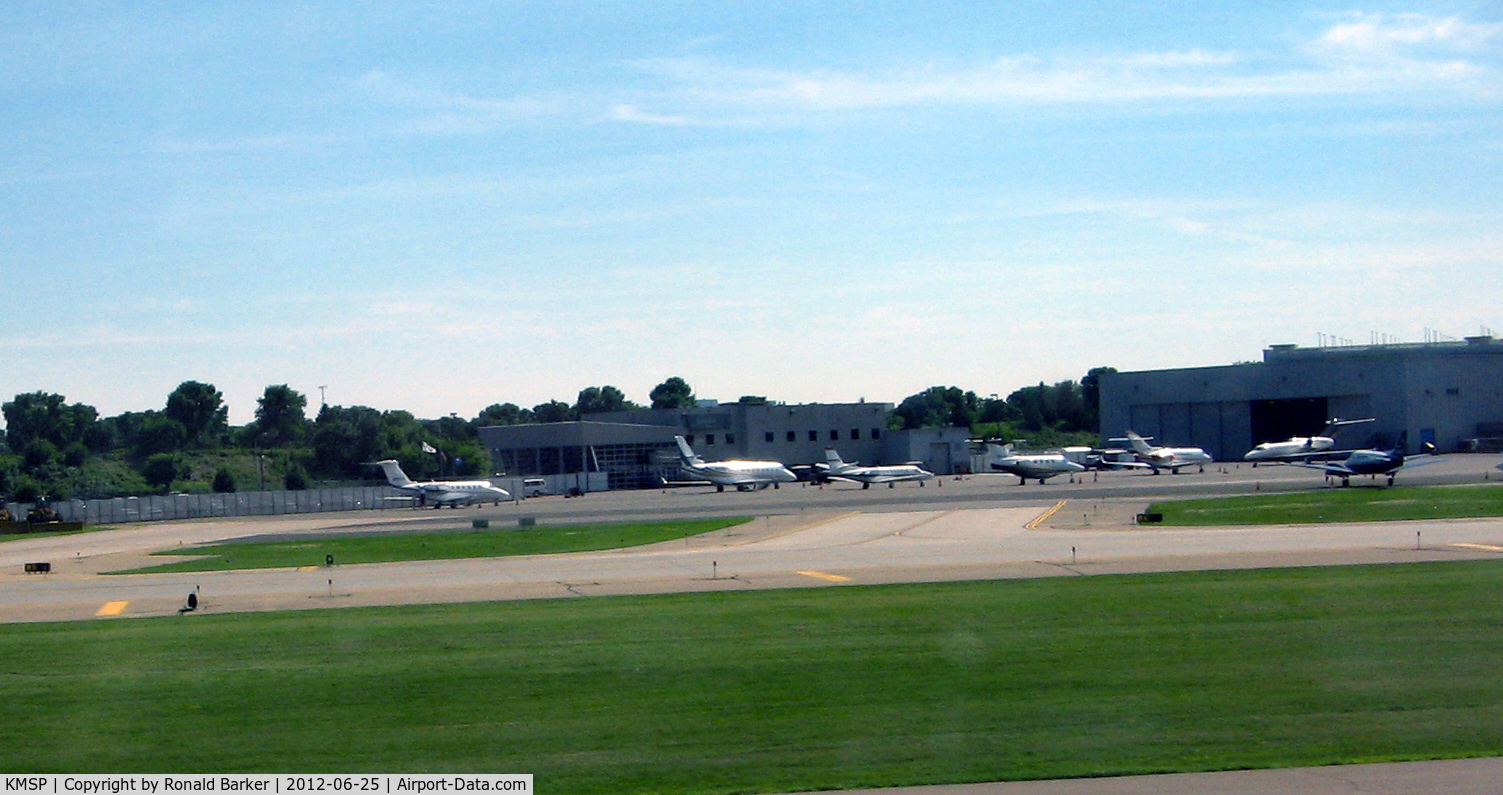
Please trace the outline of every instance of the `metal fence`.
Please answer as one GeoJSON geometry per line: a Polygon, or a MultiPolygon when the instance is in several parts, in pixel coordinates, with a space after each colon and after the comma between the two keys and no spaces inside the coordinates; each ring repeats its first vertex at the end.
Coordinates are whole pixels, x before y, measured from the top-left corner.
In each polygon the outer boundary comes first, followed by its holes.
{"type": "MultiPolygon", "coordinates": [[[[396,489],[381,486],[315,489],[299,491],[279,491],[126,497],[106,499],[58,501],[50,504],[62,521],[101,524],[199,518],[293,514],[370,509],[411,508],[412,502],[396,489]]],[[[7,503],[6,507],[15,519],[24,520],[34,505],[23,503],[7,503]]]]}

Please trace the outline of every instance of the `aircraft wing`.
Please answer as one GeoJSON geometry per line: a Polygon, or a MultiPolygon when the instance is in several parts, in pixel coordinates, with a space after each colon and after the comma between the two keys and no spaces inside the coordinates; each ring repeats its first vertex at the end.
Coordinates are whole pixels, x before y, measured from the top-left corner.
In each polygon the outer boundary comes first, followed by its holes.
{"type": "MultiPolygon", "coordinates": [[[[1155,467],[1147,463],[1139,461],[1113,461],[1103,459],[1100,463],[1095,465],[1106,468],[1131,469],[1154,469],[1155,467]]],[[[1168,468],[1162,465],[1157,468],[1168,468]]]]}
{"type": "MultiPolygon", "coordinates": [[[[1290,462],[1294,466],[1322,470],[1332,474],[1353,476],[1375,473],[1368,471],[1357,471],[1350,468],[1344,461],[1314,462],[1290,462]]],[[[1378,474],[1397,472],[1399,470],[1438,462],[1442,458],[1426,453],[1422,453],[1405,457],[1402,463],[1377,473],[1378,474]]]]}
{"type": "Polygon", "coordinates": [[[1284,463],[1291,463],[1295,461],[1317,461],[1335,459],[1344,459],[1358,451],[1352,449],[1340,450],[1327,449],[1312,451],[1293,453],[1263,459],[1259,462],[1284,463]]]}
{"type": "Polygon", "coordinates": [[[849,482],[876,484],[892,483],[914,478],[910,475],[906,476],[898,475],[866,475],[858,478],[835,473],[831,473],[826,477],[833,479],[843,480],[849,482]]]}
{"type": "Polygon", "coordinates": [[[1332,474],[1353,476],[1358,474],[1345,465],[1344,461],[1325,462],[1305,461],[1274,462],[1276,463],[1287,463],[1292,466],[1320,470],[1332,474]]]}
{"type": "Polygon", "coordinates": [[[710,486],[714,485],[710,480],[685,480],[671,481],[664,478],[658,477],[660,487],[673,487],[710,486]]]}

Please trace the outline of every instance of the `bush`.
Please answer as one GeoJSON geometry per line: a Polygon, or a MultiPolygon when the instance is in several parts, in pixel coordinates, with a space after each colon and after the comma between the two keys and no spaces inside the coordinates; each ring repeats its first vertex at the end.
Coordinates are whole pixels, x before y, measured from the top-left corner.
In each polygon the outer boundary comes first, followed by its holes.
{"type": "Polygon", "coordinates": [[[232,493],[236,491],[236,484],[233,477],[227,468],[221,467],[216,473],[213,479],[212,488],[215,493],[232,493]]]}
{"type": "Polygon", "coordinates": [[[308,475],[301,465],[294,465],[283,475],[284,487],[286,490],[293,491],[305,490],[309,488],[309,480],[308,475]]]}
{"type": "Polygon", "coordinates": [[[179,476],[182,469],[178,456],[168,453],[158,453],[150,456],[141,468],[141,473],[148,484],[165,492],[179,476]]]}

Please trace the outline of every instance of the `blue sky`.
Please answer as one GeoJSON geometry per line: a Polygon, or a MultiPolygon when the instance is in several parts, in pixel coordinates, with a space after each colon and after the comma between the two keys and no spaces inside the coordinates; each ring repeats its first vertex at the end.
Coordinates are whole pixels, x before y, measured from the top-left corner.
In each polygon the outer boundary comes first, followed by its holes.
{"type": "Polygon", "coordinates": [[[249,421],[265,385],[282,383],[330,403],[469,417],[493,402],[571,401],[584,386],[614,384],[638,401],[668,376],[683,376],[703,398],[756,394],[791,402],[895,401],[936,384],[987,394],[1079,377],[1097,365],[1133,371],[1257,360],[1267,344],[1474,335],[1503,321],[1503,8],[1496,3],[922,3],[443,3],[9,3],[0,9],[0,251],[8,320],[0,329],[0,398],[42,389],[113,413],[159,407],[182,380],[210,381],[224,391],[234,424],[249,421]]]}

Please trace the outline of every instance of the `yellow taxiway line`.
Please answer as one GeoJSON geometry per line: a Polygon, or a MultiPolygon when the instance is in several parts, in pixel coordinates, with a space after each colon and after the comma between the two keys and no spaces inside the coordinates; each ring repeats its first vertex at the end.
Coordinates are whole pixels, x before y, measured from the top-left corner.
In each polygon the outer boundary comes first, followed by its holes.
{"type": "Polygon", "coordinates": [[[833,582],[849,582],[851,578],[845,576],[810,570],[796,571],[796,573],[806,576],[833,582]]]}
{"type": "Polygon", "coordinates": [[[1025,525],[1025,529],[1030,530],[1036,530],[1039,525],[1051,517],[1065,506],[1067,500],[1060,500],[1051,508],[1025,525]]]}
{"type": "Polygon", "coordinates": [[[104,604],[96,613],[96,617],[113,616],[121,615],[129,603],[128,601],[111,601],[104,604]]]}
{"type": "Polygon", "coordinates": [[[732,543],[726,546],[741,546],[780,538],[827,524],[839,521],[853,516],[860,515],[862,511],[854,510],[846,513],[789,529],[781,532],[766,536],[757,537],[732,543]]]}
{"type": "Polygon", "coordinates": [[[1503,546],[1490,545],[1477,543],[1458,542],[1450,545],[1452,546],[1496,552],[1503,552],[1503,546]]]}

